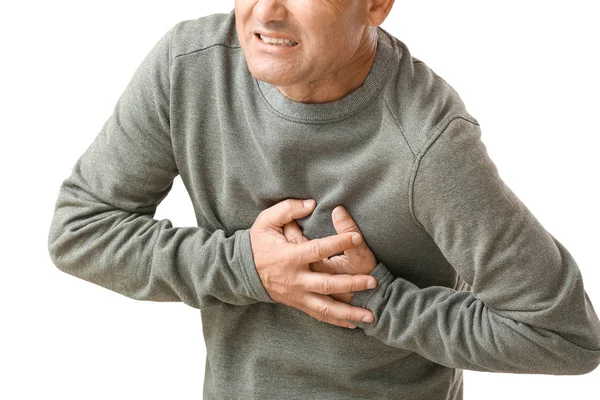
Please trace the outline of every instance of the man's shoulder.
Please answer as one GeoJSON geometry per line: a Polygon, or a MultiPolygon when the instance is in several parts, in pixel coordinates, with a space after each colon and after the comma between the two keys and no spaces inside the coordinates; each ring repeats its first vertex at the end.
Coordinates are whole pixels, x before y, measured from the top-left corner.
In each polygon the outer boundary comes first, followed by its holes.
{"type": "Polygon", "coordinates": [[[235,28],[235,21],[234,10],[229,13],[220,13],[208,15],[195,19],[181,21],[172,28],[171,49],[171,59],[201,51],[210,48],[217,46],[228,48],[239,49],[240,47],[235,28]]]}
{"type": "Polygon", "coordinates": [[[389,82],[385,94],[389,109],[393,114],[411,148],[416,154],[428,142],[430,138],[444,128],[453,118],[460,117],[478,123],[476,119],[469,113],[461,97],[454,88],[423,61],[413,56],[405,43],[399,40],[395,39],[401,55],[396,73],[389,82]]]}

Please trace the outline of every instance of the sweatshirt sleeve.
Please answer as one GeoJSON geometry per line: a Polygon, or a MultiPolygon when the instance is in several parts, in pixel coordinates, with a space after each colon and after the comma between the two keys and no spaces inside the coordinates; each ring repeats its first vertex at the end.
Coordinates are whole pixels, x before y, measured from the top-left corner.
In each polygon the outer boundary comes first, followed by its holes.
{"type": "Polygon", "coordinates": [[[134,299],[154,301],[180,301],[195,308],[206,308],[223,302],[236,305],[273,301],[265,289],[257,273],[250,244],[249,229],[239,230],[228,237],[223,230],[209,231],[200,227],[173,227],[169,219],[157,220],[153,218],[158,205],[167,196],[178,173],[170,138],[170,70],[171,64],[170,41],[176,25],[160,39],[137,69],[110,116],[93,142],[75,164],[69,177],[63,181],[60,188],[48,237],[49,253],[54,264],[61,270],[134,299]]]}
{"type": "Polygon", "coordinates": [[[429,233],[448,261],[471,287],[472,291],[457,291],[451,288],[438,286],[421,288],[402,278],[395,278],[381,261],[371,273],[379,282],[375,289],[356,292],[350,304],[370,309],[376,320],[371,324],[357,322],[366,335],[375,337],[388,345],[413,351],[432,361],[447,367],[490,372],[527,373],[562,375],[586,374],[600,364],[600,321],[584,288],[581,273],[574,259],[564,246],[544,229],[528,209],[502,181],[483,144],[479,125],[460,117],[451,120],[441,134],[433,138],[417,160],[413,177],[411,207],[415,221],[429,233]]]}

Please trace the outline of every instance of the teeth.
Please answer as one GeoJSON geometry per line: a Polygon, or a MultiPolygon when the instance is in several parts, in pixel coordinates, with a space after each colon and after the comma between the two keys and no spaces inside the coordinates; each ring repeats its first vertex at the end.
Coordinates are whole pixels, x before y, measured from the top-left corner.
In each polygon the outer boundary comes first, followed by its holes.
{"type": "Polygon", "coordinates": [[[259,34],[260,38],[266,43],[277,45],[293,46],[298,44],[298,43],[287,39],[275,38],[273,38],[265,36],[259,34]]]}

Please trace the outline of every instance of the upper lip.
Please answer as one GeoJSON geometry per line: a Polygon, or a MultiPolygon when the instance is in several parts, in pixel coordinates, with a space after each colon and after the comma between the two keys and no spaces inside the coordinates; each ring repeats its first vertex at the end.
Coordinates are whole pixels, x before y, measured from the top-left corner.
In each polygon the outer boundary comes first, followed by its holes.
{"type": "Polygon", "coordinates": [[[284,39],[290,40],[296,43],[300,43],[298,41],[287,35],[275,32],[258,31],[254,31],[254,34],[259,35],[266,36],[271,38],[284,39]]]}

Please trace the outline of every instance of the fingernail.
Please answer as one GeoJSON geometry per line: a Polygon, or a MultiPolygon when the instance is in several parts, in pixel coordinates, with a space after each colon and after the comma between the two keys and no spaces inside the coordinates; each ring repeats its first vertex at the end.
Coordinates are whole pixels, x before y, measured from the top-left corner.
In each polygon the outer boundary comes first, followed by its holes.
{"type": "Polygon", "coordinates": [[[308,200],[304,200],[303,203],[304,207],[307,208],[312,208],[314,206],[315,200],[310,199],[308,200]]]}
{"type": "Polygon", "coordinates": [[[352,235],[352,241],[354,245],[358,245],[361,244],[361,236],[359,234],[356,234],[352,235]]]}
{"type": "Polygon", "coordinates": [[[345,211],[343,207],[336,207],[338,208],[334,209],[334,217],[337,221],[338,220],[345,218],[348,215],[346,211],[345,211]]]}
{"type": "Polygon", "coordinates": [[[365,316],[362,320],[362,322],[370,323],[374,321],[373,320],[370,316],[365,316]]]}
{"type": "Polygon", "coordinates": [[[367,287],[370,289],[372,289],[376,287],[376,282],[375,280],[371,280],[367,283],[367,287]]]}
{"type": "Polygon", "coordinates": [[[352,324],[351,324],[347,326],[349,327],[347,328],[353,329],[357,328],[357,326],[352,324]]]}

